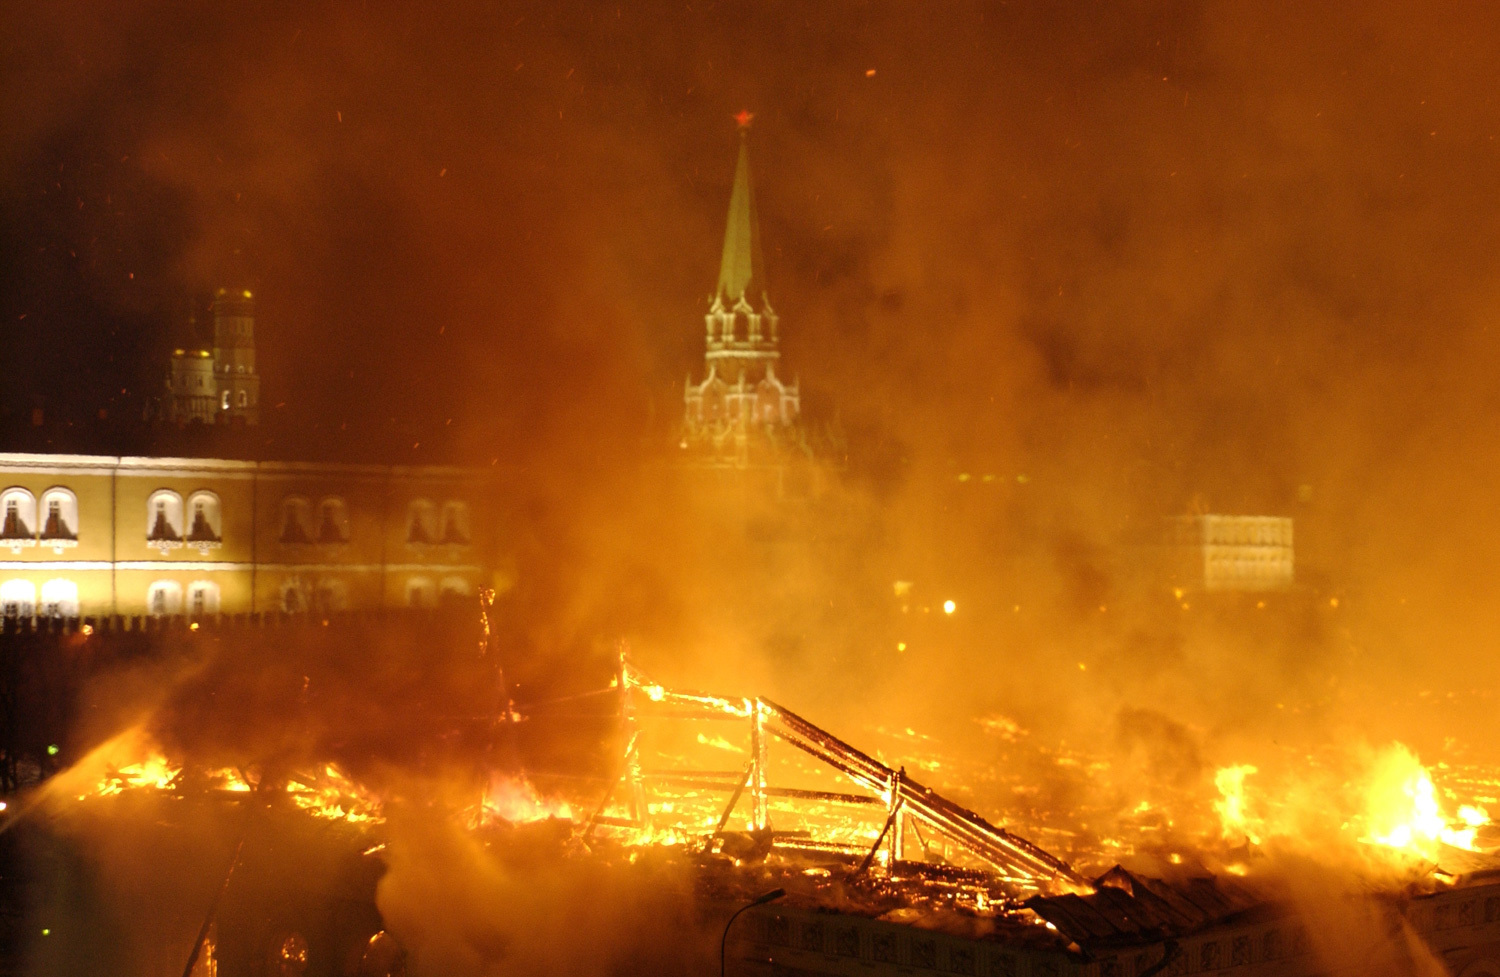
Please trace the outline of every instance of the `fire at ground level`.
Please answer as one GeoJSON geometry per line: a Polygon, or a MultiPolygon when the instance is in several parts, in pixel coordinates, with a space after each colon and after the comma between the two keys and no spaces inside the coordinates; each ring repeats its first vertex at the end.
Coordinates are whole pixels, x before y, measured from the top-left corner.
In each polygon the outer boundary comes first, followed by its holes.
{"type": "MultiPolygon", "coordinates": [[[[522,697],[486,640],[464,684],[473,695],[444,712],[428,702],[416,712],[435,721],[403,776],[392,775],[393,745],[370,741],[348,695],[320,704],[329,691],[298,668],[257,690],[290,733],[333,714],[333,726],[235,750],[210,726],[217,749],[187,748],[173,722],[140,721],[82,751],[68,767],[12,798],[6,811],[5,960],[11,972],[361,975],[476,972],[707,973],[717,966],[718,938],[731,914],[769,891],[785,894],[740,916],[727,938],[729,972],[745,974],[936,973],[1145,977],[1157,973],[1500,973],[1500,870],[1486,813],[1470,807],[1451,817],[1425,769],[1400,770],[1386,811],[1366,814],[1355,838],[1377,870],[1340,878],[1325,871],[1301,891],[1258,869],[1276,829],[1242,793],[1250,768],[1221,771],[1217,811],[1233,848],[1187,861],[1173,854],[1157,873],[1108,867],[1111,851],[1067,849],[1065,858],[984,816],[767,698],[677,692],[641,673],[622,649],[607,676],[525,683],[535,693],[522,697]]],[[[233,658],[220,644],[188,655],[195,678],[233,658]]],[[[282,651],[295,667],[299,637],[289,630],[282,651]]]]}

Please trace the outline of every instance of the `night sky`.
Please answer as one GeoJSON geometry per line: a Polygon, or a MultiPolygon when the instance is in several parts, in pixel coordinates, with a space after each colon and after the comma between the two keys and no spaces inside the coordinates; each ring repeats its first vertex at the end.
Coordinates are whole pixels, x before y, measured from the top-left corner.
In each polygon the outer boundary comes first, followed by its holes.
{"type": "Polygon", "coordinates": [[[1476,4],[1372,3],[1345,8],[1253,3],[716,4],[642,4],[9,4],[0,33],[0,324],[8,424],[44,404],[49,424],[138,417],[190,315],[219,283],[253,287],[268,426],[290,432],[336,432],[402,458],[426,458],[409,445],[445,442],[465,461],[522,465],[565,484],[573,471],[614,472],[671,445],[685,375],[701,371],[702,312],[715,275],[734,154],[734,113],[747,108],[772,299],[782,317],[787,372],[802,377],[810,425],[841,432],[850,446],[848,485],[891,507],[940,511],[957,474],[989,474],[1044,501],[1040,527],[1085,549],[1189,509],[1294,515],[1303,566],[1387,600],[1426,601],[1432,621],[1494,635],[1496,419],[1500,107],[1493,95],[1500,12],[1476,4]]]}

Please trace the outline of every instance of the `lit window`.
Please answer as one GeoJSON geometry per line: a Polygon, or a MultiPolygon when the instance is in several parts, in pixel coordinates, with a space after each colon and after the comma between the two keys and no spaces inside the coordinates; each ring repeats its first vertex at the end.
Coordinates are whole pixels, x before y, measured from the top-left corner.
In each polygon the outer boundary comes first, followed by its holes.
{"type": "Polygon", "coordinates": [[[231,391],[225,390],[221,392],[221,409],[226,410],[230,408],[231,391]]]}
{"type": "Polygon", "coordinates": [[[409,578],[406,584],[406,602],[408,607],[426,609],[436,605],[436,589],[430,579],[421,577],[409,578]]]}
{"type": "Polygon", "coordinates": [[[310,504],[307,499],[295,496],[286,498],[282,504],[282,528],[279,541],[285,544],[303,544],[311,542],[309,527],[310,504]]]}
{"type": "Polygon", "coordinates": [[[148,501],[148,541],[155,544],[168,544],[180,542],[183,534],[183,506],[182,497],[176,492],[169,490],[159,490],[151,495],[148,501]]]}
{"type": "Polygon", "coordinates": [[[469,507],[465,502],[450,501],[444,504],[443,515],[443,529],[442,542],[446,544],[456,544],[461,545],[470,543],[470,530],[469,507]]]}
{"type": "Polygon", "coordinates": [[[35,499],[31,492],[23,488],[16,487],[5,490],[0,496],[0,508],[3,508],[3,523],[0,523],[0,540],[20,540],[34,538],[34,532],[36,509],[35,499]]]}
{"type": "Polygon", "coordinates": [[[471,589],[468,581],[461,577],[447,577],[441,581],[439,589],[441,603],[446,605],[461,604],[470,597],[471,589]]]}
{"type": "Polygon", "coordinates": [[[320,516],[318,532],[318,543],[345,543],[349,537],[349,526],[346,503],[341,498],[329,497],[320,501],[320,516]]]}
{"type": "Polygon", "coordinates": [[[174,581],[156,581],[148,589],[147,609],[152,616],[166,616],[180,613],[182,605],[182,586],[174,581]]]}
{"type": "Polygon", "coordinates": [[[197,491],[188,498],[188,510],[190,517],[186,538],[187,542],[201,546],[220,542],[222,538],[221,533],[221,513],[219,497],[210,491],[197,491]]]}
{"type": "Polygon", "coordinates": [[[189,615],[196,618],[218,614],[220,605],[220,590],[219,585],[210,581],[194,581],[189,585],[188,594],[188,601],[189,615]]]}
{"type": "Polygon", "coordinates": [[[54,579],[45,582],[41,589],[41,616],[54,618],[61,617],[66,618],[79,616],[78,586],[75,582],[64,579],[54,579]]]}
{"type": "Polygon", "coordinates": [[[42,494],[42,507],[44,518],[41,530],[41,538],[46,541],[65,542],[77,540],[77,500],[73,492],[63,487],[53,487],[42,494]]]}
{"type": "Polygon", "coordinates": [[[436,512],[433,503],[427,500],[420,499],[412,502],[409,508],[407,542],[413,544],[430,544],[435,541],[436,533],[434,524],[436,512]]]}
{"type": "Polygon", "coordinates": [[[298,614],[306,611],[308,607],[304,585],[300,579],[293,578],[284,582],[281,589],[281,609],[284,614],[298,614]]]}
{"type": "Polygon", "coordinates": [[[34,615],[36,603],[36,587],[28,580],[10,580],[0,585],[0,614],[7,618],[28,618],[34,615]]]}

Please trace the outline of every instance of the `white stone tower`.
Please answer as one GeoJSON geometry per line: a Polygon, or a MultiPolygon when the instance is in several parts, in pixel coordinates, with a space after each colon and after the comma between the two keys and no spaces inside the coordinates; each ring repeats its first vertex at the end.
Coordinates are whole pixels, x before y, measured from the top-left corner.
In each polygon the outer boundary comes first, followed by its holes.
{"type": "Polygon", "coordinates": [[[213,301],[214,335],[213,363],[217,384],[217,416],[219,423],[257,424],[259,419],[259,378],[256,370],[254,336],[254,307],[252,294],[248,289],[238,290],[219,288],[213,301]]]}

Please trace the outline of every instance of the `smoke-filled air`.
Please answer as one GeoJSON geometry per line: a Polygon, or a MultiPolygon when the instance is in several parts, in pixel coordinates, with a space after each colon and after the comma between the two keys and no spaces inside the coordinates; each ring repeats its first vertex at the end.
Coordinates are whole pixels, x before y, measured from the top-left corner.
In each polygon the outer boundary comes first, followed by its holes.
{"type": "Polygon", "coordinates": [[[973,974],[1013,977],[1149,977],[1157,973],[1500,975],[1500,655],[1500,66],[1500,11],[1478,4],[1188,2],[190,3],[10,3],[0,18],[0,971],[198,977],[591,974],[973,974]]]}

